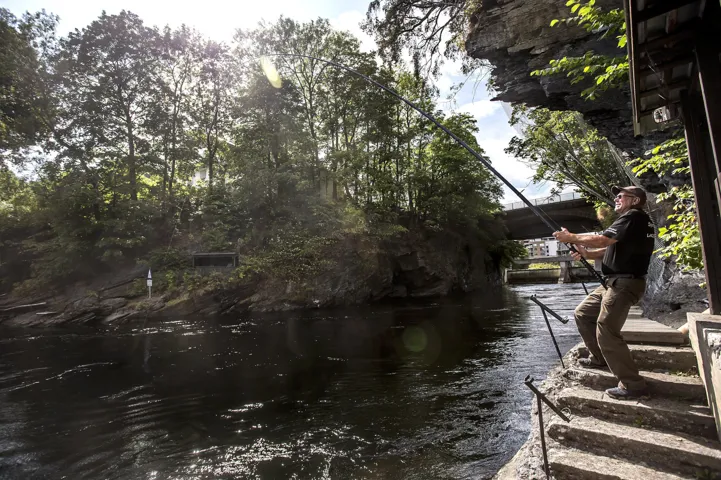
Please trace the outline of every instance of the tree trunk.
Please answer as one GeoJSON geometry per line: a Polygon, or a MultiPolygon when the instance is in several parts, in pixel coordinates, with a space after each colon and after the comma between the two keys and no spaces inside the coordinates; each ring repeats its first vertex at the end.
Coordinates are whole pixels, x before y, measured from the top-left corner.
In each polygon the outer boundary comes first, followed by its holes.
{"type": "Polygon", "coordinates": [[[137,201],[137,188],[135,147],[133,129],[132,121],[129,110],[126,110],[126,124],[127,130],[128,152],[128,171],[130,187],[130,194],[131,200],[137,201]]]}

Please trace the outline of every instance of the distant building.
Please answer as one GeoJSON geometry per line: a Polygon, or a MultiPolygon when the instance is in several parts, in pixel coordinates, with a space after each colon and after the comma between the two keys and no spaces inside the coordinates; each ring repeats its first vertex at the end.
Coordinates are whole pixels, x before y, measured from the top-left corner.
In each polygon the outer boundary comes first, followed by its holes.
{"type": "Polygon", "coordinates": [[[553,237],[546,237],[538,239],[524,240],[523,243],[527,250],[529,258],[552,257],[565,255],[569,254],[569,250],[563,243],[559,242],[553,237]]]}
{"type": "MultiPolygon", "coordinates": [[[[558,241],[553,237],[543,237],[545,238],[526,240],[522,241],[523,244],[528,252],[528,257],[531,258],[552,257],[570,255],[570,250],[566,245],[558,241]]],[[[588,232],[598,234],[601,232],[588,232]]]]}

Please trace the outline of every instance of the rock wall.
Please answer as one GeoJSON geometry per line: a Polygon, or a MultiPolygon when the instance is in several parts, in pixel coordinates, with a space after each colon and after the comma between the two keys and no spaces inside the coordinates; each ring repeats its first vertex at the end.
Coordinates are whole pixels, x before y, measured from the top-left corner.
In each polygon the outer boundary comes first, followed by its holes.
{"type": "MultiPolygon", "coordinates": [[[[102,323],[119,323],[159,316],[184,316],[198,314],[237,313],[249,310],[263,312],[296,309],[353,305],[389,298],[421,298],[447,295],[455,291],[465,292],[501,284],[499,262],[476,237],[443,230],[412,230],[389,240],[382,241],[366,235],[350,236],[328,253],[327,267],[314,276],[298,281],[262,276],[234,287],[206,288],[189,292],[175,291],[172,295],[159,291],[150,299],[146,298],[144,269],[135,267],[94,279],[90,283],[68,286],[63,293],[47,297],[27,298],[3,297],[0,302],[0,323],[27,326],[102,323]],[[30,304],[28,309],[4,311],[8,306],[30,304]]],[[[153,270],[155,277],[160,279],[164,272],[153,270]]],[[[500,232],[492,231],[489,235],[501,238],[500,232]]],[[[493,224],[491,230],[497,229],[499,225],[493,224]]],[[[226,275],[235,275],[231,269],[226,275]]]]}
{"type": "MultiPolygon", "coordinates": [[[[581,55],[588,51],[612,55],[621,53],[614,39],[599,40],[597,35],[593,35],[578,27],[562,26],[550,27],[550,22],[554,19],[568,17],[570,13],[563,0],[483,0],[479,9],[472,17],[465,43],[467,54],[474,58],[487,60],[493,65],[492,74],[494,86],[498,92],[496,99],[512,103],[520,103],[557,110],[574,110],[582,113],[585,119],[605,136],[618,148],[630,156],[640,156],[647,150],[666,138],[665,134],[656,134],[634,139],[633,131],[629,88],[609,90],[593,101],[584,100],[579,93],[588,85],[581,83],[573,85],[564,75],[538,77],[529,75],[534,70],[546,67],[550,59],[581,55]]],[[[600,0],[596,3],[603,8],[622,8],[621,0],[600,0]]]]}
{"type": "Polygon", "coordinates": [[[447,231],[436,232],[426,230],[408,232],[395,239],[377,243],[369,238],[347,238],[344,245],[334,248],[338,255],[332,260],[333,265],[316,276],[303,282],[269,279],[261,283],[253,296],[237,301],[235,307],[260,311],[315,307],[329,307],[358,304],[388,298],[419,298],[441,296],[457,291],[469,291],[500,283],[500,268],[484,247],[474,238],[447,231]]]}

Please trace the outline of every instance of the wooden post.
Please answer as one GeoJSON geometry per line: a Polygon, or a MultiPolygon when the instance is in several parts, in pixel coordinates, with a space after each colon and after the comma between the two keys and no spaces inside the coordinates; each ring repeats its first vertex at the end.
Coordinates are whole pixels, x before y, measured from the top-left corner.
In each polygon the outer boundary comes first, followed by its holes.
{"type": "Polygon", "coordinates": [[[692,181],[695,194],[697,215],[702,244],[702,248],[707,288],[710,306],[710,313],[716,315],[721,313],[721,240],[721,224],[715,197],[714,179],[716,178],[716,167],[710,150],[708,131],[705,127],[703,111],[697,101],[689,96],[688,91],[683,91],[681,97],[686,139],[688,150],[692,181]]]}
{"type": "Polygon", "coordinates": [[[714,179],[718,179],[718,173],[721,169],[721,64],[719,60],[719,54],[721,50],[717,37],[718,33],[712,34],[707,30],[705,34],[696,45],[696,57],[699,82],[703,96],[708,128],[715,160],[716,172],[714,179]]]}

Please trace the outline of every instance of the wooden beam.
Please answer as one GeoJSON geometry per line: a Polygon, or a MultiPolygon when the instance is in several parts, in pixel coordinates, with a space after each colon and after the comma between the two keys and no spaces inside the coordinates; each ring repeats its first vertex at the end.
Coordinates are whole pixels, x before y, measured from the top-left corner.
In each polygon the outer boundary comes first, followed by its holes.
{"type": "Polygon", "coordinates": [[[688,49],[682,51],[687,54],[680,58],[676,58],[655,63],[652,63],[650,57],[646,56],[639,62],[641,72],[652,71],[656,72],[668,69],[673,69],[680,66],[693,63],[695,59],[688,49]]]}
{"type": "Polygon", "coordinates": [[[668,84],[665,84],[645,91],[639,92],[638,95],[641,98],[652,96],[656,94],[660,94],[666,91],[677,90],[677,89],[688,88],[691,82],[691,79],[680,79],[676,81],[668,84]]]}
{"type": "Polygon", "coordinates": [[[696,35],[699,22],[694,20],[683,24],[682,28],[671,34],[664,34],[658,37],[648,40],[648,39],[643,43],[637,45],[639,50],[647,54],[655,50],[660,47],[664,47],[669,44],[693,39],[696,35]]]}
{"type": "Polygon", "coordinates": [[[698,77],[704,101],[705,109],[717,171],[721,171],[721,64],[718,57],[721,52],[721,42],[715,40],[715,35],[707,30],[703,38],[696,45],[696,58],[698,69],[698,77]]]}
{"type": "Polygon", "coordinates": [[[635,6],[636,2],[633,0],[624,0],[624,7],[627,29],[627,47],[629,62],[629,78],[631,86],[632,104],[632,111],[634,122],[634,134],[637,135],[642,132],[636,130],[640,121],[641,99],[639,93],[640,88],[639,79],[639,70],[637,54],[638,37],[637,26],[634,22],[635,6]]]}
{"type": "Polygon", "coordinates": [[[680,100],[676,101],[669,101],[661,105],[659,105],[655,107],[646,109],[641,112],[641,117],[643,117],[650,114],[653,114],[654,111],[659,108],[676,104],[680,104],[680,100]]]}
{"type": "Polygon", "coordinates": [[[667,13],[697,1],[698,0],[663,0],[665,1],[660,1],[650,7],[646,8],[642,11],[638,12],[634,15],[634,21],[637,23],[641,23],[650,19],[667,13]]]}
{"type": "Polygon", "coordinates": [[[721,313],[721,221],[716,200],[714,180],[717,176],[714,162],[710,155],[710,147],[708,143],[708,133],[705,128],[703,110],[697,99],[691,98],[685,90],[682,94],[682,103],[686,140],[688,150],[692,181],[695,194],[697,216],[702,244],[702,251],[704,263],[704,270],[711,314],[717,315],[721,313]]]}

